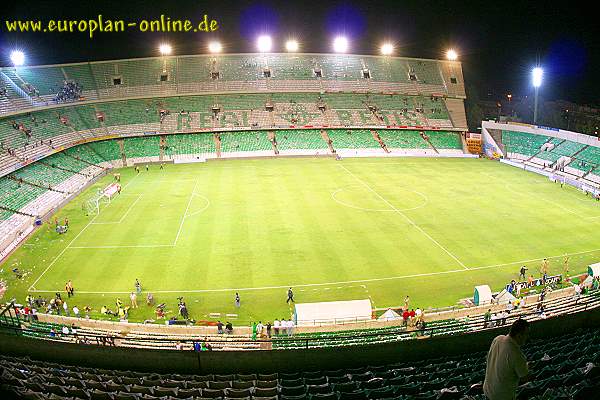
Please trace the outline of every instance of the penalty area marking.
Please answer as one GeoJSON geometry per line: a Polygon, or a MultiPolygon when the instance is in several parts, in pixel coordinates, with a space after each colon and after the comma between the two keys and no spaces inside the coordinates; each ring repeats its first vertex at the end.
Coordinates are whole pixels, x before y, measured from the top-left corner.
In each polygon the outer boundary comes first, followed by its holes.
{"type": "Polygon", "coordinates": [[[184,218],[188,218],[196,215],[203,212],[204,211],[210,206],[210,200],[205,196],[195,192],[191,195],[204,199],[206,201],[206,205],[201,209],[185,215],[184,218]]]}
{"type": "MultiPolygon", "coordinates": [[[[596,252],[600,251],[600,248],[595,249],[540,258],[526,260],[522,260],[506,263],[463,269],[459,269],[427,273],[404,275],[389,277],[364,279],[321,283],[301,284],[292,284],[273,286],[237,288],[208,289],[186,290],[152,290],[153,293],[211,293],[224,292],[247,291],[273,290],[278,289],[288,289],[290,286],[296,288],[312,288],[326,286],[358,284],[363,284],[371,282],[387,281],[450,274],[489,269],[499,267],[523,264],[543,260],[544,258],[551,259],[561,258],[565,256],[571,256],[596,252]]],[[[78,291],[78,293],[87,294],[130,294],[131,290],[127,291],[78,291]]],[[[45,293],[54,293],[61,290],[34,290],[28,292],[45,293]]]]}
{"type": "Polygon", "coordinates": [[[143,194],[139,194],[137,198],[128,208],[124,214],[118,221],[106,222],[94,222],[93,225],[100,225],[115,224],[119,224],[123,222],[123,221],[127,216],[140,199],[142,198],[143,194]]]}
{"type": "MultiPolygon", "coordinates": [[[[366,208],[357,206],[350,204],[338,199],[337,196],[338,193],[343,191],[350,187],[355,187],[361,185],[347,185],[332,192],[331,195],[332,199],[338,203],[344,206],[364,211],[383,212],[396,212],[395,210],[390,208],[384,209],[380,209],[366,208]]],[[[414,210],[425,207],[428,204],[429,200],[427,196],[417,191],[406,189],[410,192],[416,193],[424,199],[424,203],[415,207],[402,209],[398,209],[398,211],[409,211],[414,210]]]]}
{"type": "MultiPolygon", "coordinates": [[[[37,283],[47,272],[75,241],[79,237],[96,219],[100,214],[98,212],[79,232],[69,243],[52,261],[41,274],[30,286],[27,291],[32,291],[37,283]]],[[[123,188],[124,189],[128,187],[135,179],[139,175],[135,175],[123,188]]]]}

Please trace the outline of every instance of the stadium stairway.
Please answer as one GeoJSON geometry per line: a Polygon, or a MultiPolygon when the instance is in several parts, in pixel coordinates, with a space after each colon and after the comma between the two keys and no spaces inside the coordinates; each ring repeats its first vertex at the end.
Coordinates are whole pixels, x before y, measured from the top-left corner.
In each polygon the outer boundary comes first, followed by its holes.
{"type": "MultiPolygon", "coordinates": [[[[9,396],[28,399],[104,399],[108,400],[177,399],[336,400],[456,400],[461,399],[484,400],[482,385],[485,375],[486,352],[467,352],[461,355],[390,363],[332,370],[302,370],[295,372],[283,372],[279,371],[218,374],[189,375],[173,373],[155,373],[84,367],[30,359],[26,357],[0,356],[0,376],[3,392],[9,396]]],[[[517,399],[545,400],[558,399],[588,400],[595,398],[600,386],[597,379],[600,374],[600,329],[582,329],[549,339],[531,341],[524,346],[524,351],[530,364],[531,380],[517,388],[517,399]]]]}

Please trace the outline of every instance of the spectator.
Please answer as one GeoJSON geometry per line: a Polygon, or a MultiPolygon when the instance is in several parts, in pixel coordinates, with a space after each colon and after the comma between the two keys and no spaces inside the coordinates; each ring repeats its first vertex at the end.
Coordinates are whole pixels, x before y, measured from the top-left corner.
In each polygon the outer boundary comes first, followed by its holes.
{"type": "Polygon", "coordinates": [[[266,333],[268,338],[271,338],[271,330],[272,326],[270,322],[267,322],[266,329],[266,333]]]}
{"type": "Polygon", "coordinates": [[[275,335],[279,335],[280,323],[281,322],[277,319],[275,319],[274,322],[273,326],[274,328],[274,333],[275,335]]]}
{"type": "Polygon", "coordinates": [[[518,319],[512,325],[508,335],[499,335],[493,341],[487,356],[487,363],[484,383],[483,388],[485,394],[489,400],[493,400],[514,399],[519,382],[525,378],[529,372],[526,358],[521,349],[521,347],[527,340],[529,333],[529,323],[522,319],[518,319]]]}
{"type": "Polygon", "coordinates": [[[154,299],[152,293],[148,292],[147,297],[147,305],[150,306],[154,305],[154,299]]]}
{"type": "Polygon", "coordinates": [[[80,317],[79,312],[80,312],[77,306],[74,306],[73,309],[73,313],[76,318],[79,318],[80,317]]]}
{"type": "Polygon", "coordinates": [[[222,334],[224,333],[223,328],[223,323],[219,320],[217,323],[217,330],[218,334],[222,334]]]}
{"type": "Polygon", "coordinates": [[[410,314],[408,310],[404,310],[402,314],[403,322],[403,326],[407,326],[408,325],[408,321],[410,314]]]}
{"type": "Polygon", "coordinates": [[[65,301],[61,304],[63,304],[63,308],[65,313],[65,316],[69,317],[70,316],[70,312],[66,301],[65,301]]]}
{"type": "Polygon", "coordinates": [[[65,324],[62,328],[62,334],[64,335],[68,335],[69,333],[69,329],[65,324]]]}
{"type": "Polygon", "coordinates": [[[231,323],[231,322],[228,321],[226,324],[226,325],[225,329],[227,334],[232,334],[233,332],[233,327],[231,323]]]}
{"type": "Polygon", "coordinates": [[[90,317],[91,308],[87,305],[84,307],[85,317],[87,319],[91,318],[90,317]]]}
{"type": "Polygon", "coordinates": [[[488,309],[486,313],[484,315],[484,325],[483,327],[484,329],[487,328],[490,322],[491,318],[491,309],[488,309]]]}
{"type": "Polygon", "coordinates": [[[293,335],[294,327],[295,327],[294,323],[290,318],[287,323],[287,332],[288,336],[289,336],[293,335]]]}

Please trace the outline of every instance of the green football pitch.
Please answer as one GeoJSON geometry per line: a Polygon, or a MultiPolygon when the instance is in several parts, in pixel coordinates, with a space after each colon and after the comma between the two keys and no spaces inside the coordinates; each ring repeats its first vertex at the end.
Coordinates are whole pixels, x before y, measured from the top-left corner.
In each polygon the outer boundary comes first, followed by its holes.
{"type": "MultiPolygon", "coordinates": [[[[290,159],[235,160],[181,165],[153,166],[136,174],[132,168],[121,170],[123,190],[110,204],[103,204],[99,212],[86,216],[81,206],[112,181],[112,175],[106,176],[57,213],[59,219],[69,216],[70,230],[61,236],[45,225],[3,263],[1,277],[10,284],[6,297],[24,301],[27,292],[49,298],[57,291],[64,293],[65,282],[70,279],[75,287],[75,298],[68,300],[69,307],[91,305],[95,317],[103,304],[113,308],[117,297],[127,303],[137,277],[158,303],[167,303],[168,315],[175,315],[178,296],[184,296],[193,319],[209,321],[211,312],[238,323],[288,317],[293,309],[285,302],[288,286],[294,288],[296,302],[332,301],[370,298],[375,307],[399,306],[408,294],[412,305],[428,308],[455,305],[462,298],[471,297],[475,285],[488,284],[496,291],[517,276],[521,264],[537,277],[542,258],[549,257],[551,273],[562,273],[564,254],[570,254],[570,273],[583,272],[588,264],[600,261],[600,205],[576,190],[551,183],[547,178],[495,162],[477,159],[376,158],[343,160],[306,158],[290,159]],[[17,267],[27,274],[20,281],[14,278],[10,270],[17,267]],[[234,307],[234,292],[240,292],[241,308],[234,307]]],[[[140,297],[140,308],[130,312],[131,321],[142,321],[155,315],[140,297]]]]}

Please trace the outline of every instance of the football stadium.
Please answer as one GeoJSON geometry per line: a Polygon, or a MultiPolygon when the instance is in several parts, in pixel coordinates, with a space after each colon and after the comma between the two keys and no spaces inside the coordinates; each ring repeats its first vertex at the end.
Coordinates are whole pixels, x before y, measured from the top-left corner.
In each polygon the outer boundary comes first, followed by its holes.
{"type": "Polygon", "coordinates": [[[7,398],[48,399],[242,399],[246,400],[591,399],[597,396],[600,359],[600,142],[597,136],[536,124],[538,91],[545,75],[540,64],[530,72],[536,100],[534,121],[482,120],[477,131],[469,130],[465,78],[458,50],[450,49],[435,59],[398,55],[392,42],[370,55],[351,52],[347,37],[337,36],[329,52],[310,52],[293,40],[280,49],[274,44],[285,39],[262,35],[254,41],[250,52],[230,52],[216,39],[198,54],[176,54],[175,48],[163,41],[155,56],[31,65],[25,49],[12,50],[9,63],[0,68],[0,379],[7,398]]]}

